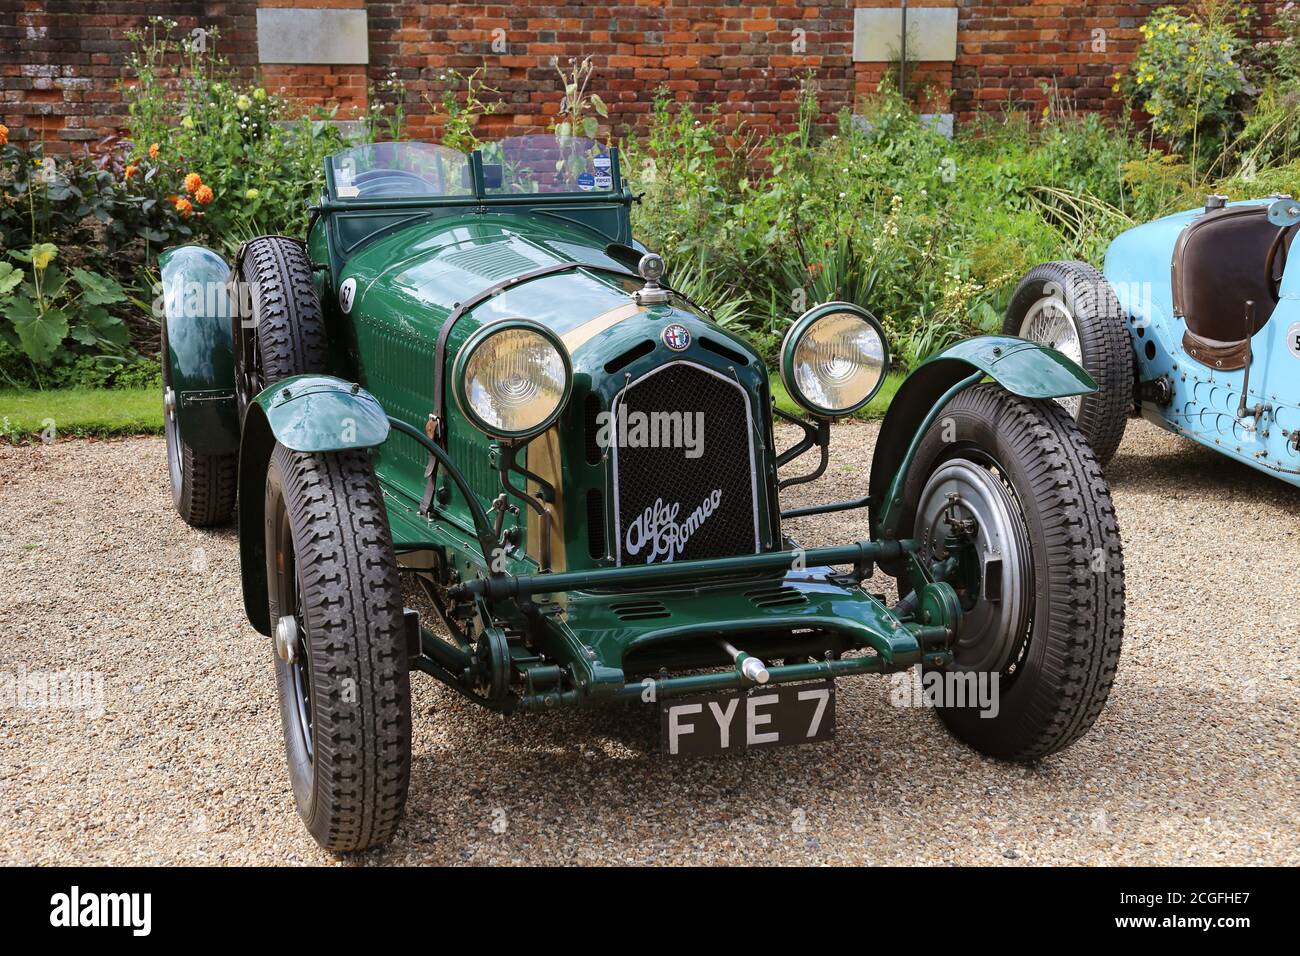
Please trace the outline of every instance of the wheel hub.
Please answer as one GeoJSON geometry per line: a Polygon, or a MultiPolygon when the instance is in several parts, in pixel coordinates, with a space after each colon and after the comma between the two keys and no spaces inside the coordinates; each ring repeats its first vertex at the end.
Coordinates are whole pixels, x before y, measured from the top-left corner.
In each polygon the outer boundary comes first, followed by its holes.
{"type": "MultiPolygon", "coordinates": [[[[1079,365],[1083,365],[1081,338],[1077,324],[1068,306],[1057,296],[1045,296],[1033,305],[1026,313],[1019,332],[1020,337],[1053,348],[1065,355],[1079,365]]],[[[1073,418],[1078,419],[1082,401],[1081,395],[1057,399],[1073,418]]]]}
{"type": "Polygon", "coordinates": [[[1026,528],[1017,501],[995,473],[970,460],[955,459],[941,466],[928,481],[918,503],[915,531],[921,559],[933,563],[952,561],[957,569],[948,577],[957,588],[964,611],[954,654],[954,666],[962,670],[997,672],[1014,663],[1029,621],[1032,602],[1032,566],[1026,528]]]}
{"type": "Polygon", "coordinates": [[[274,635],[275,649],[278,657],[287,664],[295,663],[299,636],[297,622],[292,615],[281,616],[276,626],[274,635]]]}

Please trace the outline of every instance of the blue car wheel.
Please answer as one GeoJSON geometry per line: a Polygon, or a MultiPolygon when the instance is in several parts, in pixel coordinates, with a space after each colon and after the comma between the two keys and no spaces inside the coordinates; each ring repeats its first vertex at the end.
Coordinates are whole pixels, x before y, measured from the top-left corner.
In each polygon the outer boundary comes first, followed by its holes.
{"type": "Polygon", "coordinates": [[[1038,266],[1027,274],[1014,294],[1006,315],[1003,332],[1053,347],[1082,366],[1100,385],[1097,394],[1064,399],[1060,402],[1079,425],[1103,466],[1109,463],[1119,447],[1133,405],[1134,359],[1123,310],[1106,278],[1084,262],[1054,262],[1038,266]]]}

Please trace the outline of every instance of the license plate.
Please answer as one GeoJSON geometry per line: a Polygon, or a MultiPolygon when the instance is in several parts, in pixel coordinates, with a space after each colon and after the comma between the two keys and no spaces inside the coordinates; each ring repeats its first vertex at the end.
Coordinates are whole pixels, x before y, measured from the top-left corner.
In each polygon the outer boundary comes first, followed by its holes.
{"type": "Polygon", "coordinates": [[[756,688],[746,693],[730,692],[694,698],[672,699],[661,703],[661,742],[665,753],[674,756],[702,756],[765,747],[783,746],[829,740],[834,735],[835,709],[833,681],[756,688]]]}

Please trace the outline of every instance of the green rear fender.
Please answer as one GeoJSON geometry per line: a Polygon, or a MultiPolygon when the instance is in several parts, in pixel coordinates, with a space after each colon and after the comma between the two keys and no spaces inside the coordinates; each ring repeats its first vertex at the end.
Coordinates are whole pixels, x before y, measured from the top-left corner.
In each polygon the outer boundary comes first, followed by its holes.
{"type": "Polygon", "coordinates": [[[878,531],[884,500],[892,483],[902,487],[895,479],[909,464],[914,437],[929,425],[940,399],[961,382],[980,372],[1017,396],[1035,399],[1054,399],[1095,392],[1098,386],[1088,373],[1066,356],[1046,346],[1009,336],[986,336],[966,340],[940,352],[920,365],[905,381],[897,393],[882,424],[874,454],[870,478],[870,495],[873,537],[878,531]]]}
{"type": "Polygon", "coordinates": [[[312,374],[285,378],[261,392],[249,405],[244,418],[243,438],[240,448],[238,505],[242,585],[245,608],[249,621],[259,632],[269,635],[272,627],[268,615],[264,518],[265,479],[269,459],[276,443],[298,452],[320,453],[372,448],[384,443],[389,433],[389,419],[378,401],[360,386],[332,376],[312,374]]]}
{"type": "Polygon", "coordinates": [[[168,248],[160,257],[163,296],[166,354],[161,359],[167,363],[180,434],[186,445],[198,455],[230,454],[238,450],[240,442],[239,421],[234,389],[234,359],[228,285],[231,267],[215,252],[199,245],[168,248]]]}

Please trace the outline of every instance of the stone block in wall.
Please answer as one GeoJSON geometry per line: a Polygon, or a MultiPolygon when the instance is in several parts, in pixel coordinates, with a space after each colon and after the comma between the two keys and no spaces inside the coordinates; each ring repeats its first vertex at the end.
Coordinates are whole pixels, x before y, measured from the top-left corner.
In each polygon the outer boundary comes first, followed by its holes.
{"type": "MultiPolygon", "coordinates": [[[[958,10],[954,8],[928,7],[909,7],[907,14],[907,56],[909,61],[954,61],[957,57],[958,10]]],[[[898,59],[902,45],[902,7],[887,8],[856,9],[854,13],[853,58],[855,62],[886,62],[898,59]]]]}
{"type": "Polygon", "coordinates": [[[265,64],[369,64],[367,16],[365,9],[315,8],[284,8],[262,7],[257,10],[259,61],[265,64]]]}

